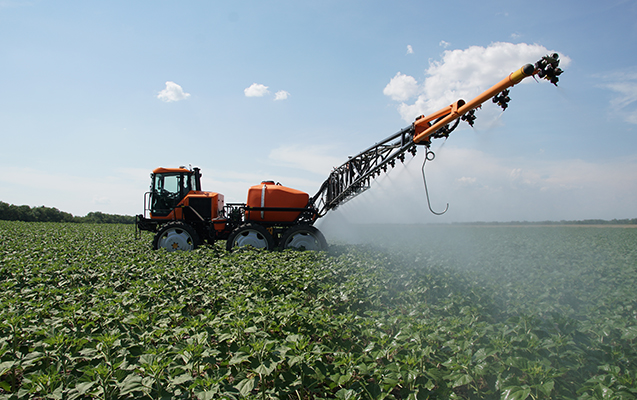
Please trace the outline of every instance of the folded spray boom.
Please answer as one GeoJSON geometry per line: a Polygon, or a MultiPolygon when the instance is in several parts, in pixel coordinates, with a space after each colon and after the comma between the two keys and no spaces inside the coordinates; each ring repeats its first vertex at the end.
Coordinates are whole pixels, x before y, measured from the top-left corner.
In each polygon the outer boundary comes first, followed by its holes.
{"type": "Polygon", "coordinates": [[[534,64],[527,64],[510,74],[498,83],[468,102],[460,100],[430,115],[417,117],[412,125],[379,142],[353,157],[339,167],[335,168],[316,194],[310,200],[310,205],[318,210],[319,217],[368,189],[373,178],[395,165],[396,160],[404,161],[406,152],[416,155],[416,145],[423,145],[427,147],[426,160],[433,160],[433,153],[428,149],[433,138],[446,138],[456,128],[462,119],[472,126],[476,118],[475,110],[490,99],[504,110],[508,107],[509,98],[509,88],[519,83],[526,77],[535,76],[547,80],[556,85],[563,71],[559,67],[559,55],[555,53],[544,57],[534,64]]]}

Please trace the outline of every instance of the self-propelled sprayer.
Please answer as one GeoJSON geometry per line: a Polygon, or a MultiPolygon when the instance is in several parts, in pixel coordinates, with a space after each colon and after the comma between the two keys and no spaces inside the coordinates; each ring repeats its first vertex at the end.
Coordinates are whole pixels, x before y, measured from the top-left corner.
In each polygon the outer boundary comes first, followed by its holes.
{"type": "Polygon", "coordinates": [[[418,117],[411,125],[366,149],[333,170],[312,198],[307,193],[267,180],[249,188],[246,203],[225,203],[223,194],[205,191],[201,187],[201,171],[197,168],[156,168],[151,175],[151,187],[144,197],[144,214],[137,216],[136,225],[138,229],[154,232],[153,247],[171,250],[191,250],[204,242],[213,243],[217,240],[226,240],[226,249],[249,245],[257,248],[272,249],[299,248],[309,250],[323,250],[327,248],[326,239],[312,224],[330,210],[369,189],[372,179],[396,165],[397,160],[404,162],[406,153],[416,156],[418,146],[425,147],[425,161],[434,158],[430,148],[432,139],[447,138],[462,120],[472,126],[476,118],[475,110],[490,99],[505,110],[510,100],[509,89],[527,77],[534,76],[545,79],[556,85],[562,72],[558,54],[544,56],[538,63],[525,65],[470,101],[460,100],[430,115],[418,117]]]}

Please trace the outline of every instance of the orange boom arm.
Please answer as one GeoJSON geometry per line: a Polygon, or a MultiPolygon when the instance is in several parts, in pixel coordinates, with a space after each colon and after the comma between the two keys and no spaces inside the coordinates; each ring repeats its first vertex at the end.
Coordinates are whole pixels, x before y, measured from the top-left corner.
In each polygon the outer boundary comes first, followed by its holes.
{"type": "Polygon", "coordinates": [[[518,70],[512,73],[495,85],[467,103],[463,100],[459,100],[451,105],[444,108],[428,116],[417,119],[414,123],[415,134],[413,138],[413,142],[419,144],[430,140],[430,136],[451,122],[461,117],[468,112],[477,108],[487,101],[508,88],[513,86],[520,82],[525,78],[533,75],[539,72],[533,64],[527,64],[518,70]],[[431,122],[437,120],[432,126],[431,122]]]}

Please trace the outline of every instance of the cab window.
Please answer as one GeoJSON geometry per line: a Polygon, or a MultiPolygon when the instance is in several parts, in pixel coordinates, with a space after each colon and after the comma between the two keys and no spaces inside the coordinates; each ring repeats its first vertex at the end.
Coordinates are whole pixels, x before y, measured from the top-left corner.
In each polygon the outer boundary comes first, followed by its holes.
{"type": "Polygon", "coordinates": [[[190,191],[192,186],[190,174],[176,173],[166,173],[164,174],[155,174],[153,181],[151,208],[151,212],[155,215],[164,216],[169,214],[186,195],[190,191]]]}

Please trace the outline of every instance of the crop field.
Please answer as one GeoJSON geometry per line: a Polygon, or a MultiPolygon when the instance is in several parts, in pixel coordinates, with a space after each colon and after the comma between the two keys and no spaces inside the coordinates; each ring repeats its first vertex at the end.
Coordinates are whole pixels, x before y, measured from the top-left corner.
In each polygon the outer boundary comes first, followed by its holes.
{"type": "Polygon", "coordinates": [[[637,229],[599,227],[367,226],[361,245],[332,242],[329,252],[265,252],[248,249],[227,253],[221,243],[188,252],[170,253],[150,250],[151,235],[135,240],[132,226],[0,221],[0,399],[222,399],[299,399],[632,399],[637,398],[637,229]]]}

